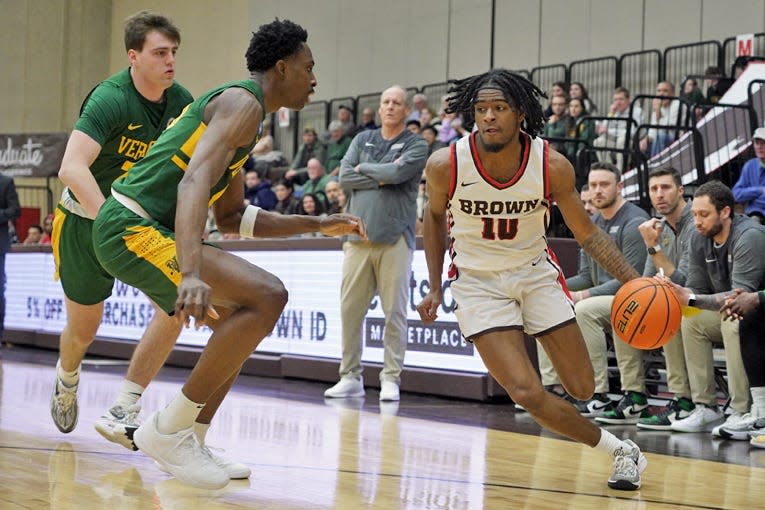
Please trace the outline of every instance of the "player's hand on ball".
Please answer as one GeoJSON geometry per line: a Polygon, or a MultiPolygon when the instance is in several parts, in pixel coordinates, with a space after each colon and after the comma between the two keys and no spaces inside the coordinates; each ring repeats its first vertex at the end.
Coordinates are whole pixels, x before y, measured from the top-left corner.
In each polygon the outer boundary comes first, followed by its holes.
{"type": "Polygon", "coordinates": [[[320,231],[324,236],[340,236],[354,234],[365,240],[367,239],[366,227],[362,219],[354,215],[343,213],[337,213],[326,217],[321,220],[320,231]]]}
{"type": "Polygon", "coordinates": [[[192,316],[195,322],[195,328],[198,329],[204,325],[208,313],[213,319],[217,318],[217,314],[210,304],[211,287],[195,275],[184,275],[178,287],[178,297],[175,304],[175,314],[178,319],[184,323],[186,327],[189,327],[192,316]]]}
{"type": "Polygon", "coordinates": [[[427,324],[433,322],[437,317],[437,311],[442,301],[441,288],[435,290],[431,289],[420,304],[417,305],[417,310],[423,322],[427,324]]]}

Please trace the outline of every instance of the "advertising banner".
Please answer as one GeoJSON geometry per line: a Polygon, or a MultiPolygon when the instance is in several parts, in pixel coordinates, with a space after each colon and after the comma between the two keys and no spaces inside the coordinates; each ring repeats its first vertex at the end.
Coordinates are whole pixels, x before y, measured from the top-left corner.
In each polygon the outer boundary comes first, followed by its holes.
{"type": "MultiPolygon", "coordinates": [[[[341,348],[340,292],[342,252],[335,250],[320,251],[237,251],[231,252],[279,276],[289,292],[289,301],[275,327],[258,348],[258,352],[283,353],[333,358],[340,358],[341,348]]],[[[435,323],[422,325],[415,307],[429,290],[427,269],[423,250],[415,251],[409,289],[406,365],[413,366],[487,373],[474,345],[461,336],[453,311],[455,305],[449,289],[449,282],[444,282],[444,300],[435,323]]],[[[51,253],[9,253],[6,260],[7,286],[6,293],[7,307],[5,327],[10,330],[38,331],[59,334],[67,322],[63,291],[59,282],[53,280],[54,265],[51,253]]],[[[138,341],[155,311],[144,293],[117,280],[111,296],[105,302],[99,337],[138,341]]],[[[384,316],[378,296],[374,296],[359,334],[364,347],[363,361],[383,362],[384,316]]],[[[183,345],[204,346],[212,332],[207,328],[182,330],[178,343],[183,345]]]]}
{"type": "Polygon", "coordinates": [[[58,173],[68,138],[68,133],[56,133],[8,134],[0,134],[0,173],[13,177],[47,177],[58,173]]]}

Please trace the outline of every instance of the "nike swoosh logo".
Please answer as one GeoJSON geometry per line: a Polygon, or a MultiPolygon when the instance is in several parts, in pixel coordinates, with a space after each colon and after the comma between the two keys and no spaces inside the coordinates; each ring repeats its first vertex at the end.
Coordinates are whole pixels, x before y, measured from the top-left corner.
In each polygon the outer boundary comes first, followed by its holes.
{"type": "Polygon", "coordinates": [[[131,131],[139,128],[142,127],[142,124],[134,124],[130,123],[129,125],[128,123],[127,129],[131,131]]]}
{"type": "Polygon", "coordinates": [[[375,145],[371,143],[367,143],[369,142],[365,143],[365,146],[370,147],[374,147],[375,145]]]}
{"type": "Polygon", "coordinates": [[[608,403],[596,402],[592,402],[590,405],[593,411],[599,411],[604,409],[610,404],[608,403]]]}
{"type": "Polygon", "coordinates": [[[480,181],[469,182],[471,183],[462,182],[461,185],[463,187],[465,187],[473,185],[479,182],[480,181]]]}

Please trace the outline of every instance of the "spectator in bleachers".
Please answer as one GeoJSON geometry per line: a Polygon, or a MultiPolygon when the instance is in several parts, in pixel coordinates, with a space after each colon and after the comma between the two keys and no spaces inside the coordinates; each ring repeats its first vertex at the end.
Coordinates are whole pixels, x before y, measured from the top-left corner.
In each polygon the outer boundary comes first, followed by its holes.
{"type": "Polygon", "coordinates": [[[245,178],[245,184],[244,199],[245,205],[251,205],[259,207],[265,210],[273,210],[276,205],[277,199],[272,189],[271,183],[267,180],[261,179],[258,171],[254,169],[246,171],[245,178]]]}
{"type": "Polygon", "coordinates": [[[421,136],[425,139],[428,145],[428,157],[436,150],[446,146],[441,142],[437,139],[438,135],[437,129],[432,125],[427,125],[422,128],[421,132],[421,136]]]}
{"type": "MultiPolygon", "coordinates": [[[[596,418],[596,422],[611,424],[637,424],[638,428],[657,430],[670,430],[671,423],[689,416],[694,407],[691,395],[684,353],[682,336],[679,331],[663,348],[667,374],[667,385],[674,398],[668,405],[652,416],[646,416],[647,398],[643,362],[644,351],[634,348],[622,341],[614,339],[614,349],[620,374],[621,390],[626,395],[615,408],[596,418]]],[[[660,167],[651,171],[648,180],[649,194],[652,206],[663,219],[652,218],[639,225],[639,231],[648,254],[643,274],[647,277],[655,276],[660,271],[678,285],[685,285],[688,267],[690,239],[695,229],[691,207],[683,197],[684,190],[679,172],[671,167],[660,167]]],[[[601,323],[609,322],[613,296],[592,298],[590,307],[592,316],[599,312],[601,323]],[[600,310],[593,306],[596,300],[600,300],[600,310]]]]}
{"type": "Polygon", "coordinates": [[[734,81],[726,77],[719,67],[711,66],[705,70],[705,82],[708,84],[706,102],[710,105],[714,105],[720,102],[721,98],[725,94],[734,81]]]}
{"type": "MultiPolygon", "coordinates": [[[[567,111],[568,107],[568,101],[566,96],[561,95],[552,97],[550,104],[552,112],[545,123],[543,133],[543,137],[548,138],[557,138],[562,139],[566,137],[569,124],[570,124],[567,111]]],[[[562,154],[566,155],[565,144],[562,140],[554,140],[549,142],[549,145],[562,154]]]]}
{"type": "Polygon", "coordinates": [[[40,244],[51,244],[51,237],[53,229],[53,224],[54,214],[52,213],[46,216],[43,222],[43,235],[40,244]]]}
{"type": "Polygon", "coordinates": [[[736,202],[744,205],[744,212],[748,215],[754,217],[761,223],[765,224],[765,126],[755,129],[752,139],[754,148],[755,158],[751,159],[744,164],[738,180],[732,190],[736,202]]]}
{"type": "MultiPolygon", "coordinates": [[[[301,214],[312,216],[326,216],[323,200],[319,198],[314,194],[304,194],[300,200],[301,207],[300,205],[301,214]]],[[[317,231],[315,234],[321,235],[317,231]]]]}
{"type": "MultiPolygon", "coordinates": [[[[639,145],[641,151],[648,154],[649,157],[653,157],[660,152],[674,141],[676,137],[676,131],[669,128],[678,125],[678,118],[680,110],[680,102],[672,99],[666,99],[654,98],[652,102],[652,109],[649,124],[654,125],[664,126],[666,129],[656,128],[649,128],[647,135],[640,140],[639,145]]],[[[671,98],[675,96],[675,87],[671,82],[663,81],[657,84],[655,95],[663,97],[671,98]]]]}
{"type": "Polygon", "coordinates": [[[448,96],[442,96],[442,107],[439,113],[440,125],[438,139],[440,141],[446,145],[448,145],[453,141],[459,138],[459,135],[452,123],[457,117],[457,113],[448,113],[445,111],[446,99],[448,96]]]}
{"type": "Polygon", "coordinates": [[[751,402],[748,381],[742,357],[739,323],[724,320],[718,311],[735,287],[751,292],[765,286],[765,227],[749,217],[733,214],[734,198],[731,190],[719,181],[708,181],[697,188],[694,194],[692,208],[696,229],[691,235],[689,268],[685,288],[675,286],[681,304],[698,308],[701,312],[683,317],[681,327],[692,397],[696,407],[687,418],[673,422],[670,430],[682,432],[710,432],[716,436],[726,437],[723,428],[735,426],[749,411],[751,402]],[[712,344],[721,342],[724,346],[731,413],[727,419],[718,405],[713,370],[712,344]]]}
{"type": "MultiPolygon", "coordinates": [[[[599,136],[594,140],[593,145],[599,148],[606,148],[626,150],[627,121],[612,122],[607,120],[600,123],[596,128],[596,132],[599,136]]],[[[614,92],[613,96],[613,100],[608,113],[608,117],[615,119],[628,119],[630,108],[630,91],[624,87],[617,87],[614,92]]],[[[623,170],[623,153],[619,152],[605,151],[598,151],[598,159],[601,161],[614,161],[619,169],[623,170]]],[[[638,126],[642,123],[642,111],[638,105],[635,105],[632,118],[638,126]]]]}
{"type": "Polygon", "coordinates": [[[357,133],[364,130],[373,130],[378,128],[375,122],[375,113],[373,109],[367,107],[362,110],[361,117],[361,121],[357,129],[357,133]]]}
{"type": "Polygon", "coordinates": [[[552,107],[552,102],[553,98],[563,96],[568,100],[568,88],[565,82],[561,81],[557,81],[552,84],[548,100],[549,100],[548,106],[544,111],[545,118],[549,118],[553,114],[552,107]]]}
{"type": "Polygon", "coordinates": [[[285,173],[284,178],[296,184],[302,185],[307,178],[307,163],[311,158],[316,158],[324,164],[327,159],[326,149],[320,140],[319,141],[315,130],[311,127],[305,127],[302,137],[303,142],[294,157],[289,170],[285,173]]]}
{"type": "MultiPolygon", "coordinates": [[[[607,366],[605,331],[610,331],[610,319],[603,320],[593,311],[599,303],[600,296],[613,296],[622,284],[595,262],[581,249],[578,274],[565,279],[576,309],[576,319],[582,332],[593,367],[595,379],[595,393],[590,400],[574,403],[580,413],[586,416],[594,417],[616,407],[607,394],[609,390],[607,366]]],[[[649,218],[645,211],[624,199],[620,172],[613,164],[599,162],[592,165],[589,174],[589,190],[592,203],[598,212],[591,218],[595,224],[609,235],[630,264],[642,275],[647,255],[638,226],[649,218]]],[[[547,355],[542,348],[538,352],[540,372],[543,384],[549,388],[558,384],[558,378],[547,355]]]]}
{"type": "Polygon", "coordinates": [[[420,121],[418,120],[407,120],[406,125],[407,130],[408,130],[413,133],[419,135],[421,134],[421,128],[420,121]]]}
{"type": "Polygon", "coordinates": [[[705,99],[703,93],[699,88],[697,80],[693,78],[686,78],[682,84],[682,90],[679,97],[691,104],[701,104],[705,103],[705,99]]]}
{"type": "Polygon", "coordinates": [[[281,179],[274,188],[275,194],[278,201],[273,211],[283,214],[298,214],[300,207],[300,200],[293,195],[294,187],[291,181],[285,179],[281,179]]]}
{"type": "Polygon", "coordinates": [[[329,123],[327,130],[322,135],[322,141],[326,144],[330,143],[332,136],[332,130],[331,126],[336,122],[339,124],[345,136],[349,137],[350,140],[356,134],[357,130],[353,118],[353,109],[349,106],[341,103],[338,107],[336,120],[329,123]]]}
{"type": "Polygon", "coordinates": [[[580,82],[572,82],[569,88],[568,94],[569,96],[569,101],[575,99],[580,99],[588,115],[597,115],[597,106],[591,99],[585,86],[580,82]]]}
{"type": "MultiPolygon", "coordinates": [[[[581,98],[573,98],[569,100],[565,137],[571,139],[576,139],[578,142],[571,141],[566,143],[564,153],[572,163],[577,173],[577,186],[586,182],[586,175],[579,176],[586,171],[579,170],[577,163],[577,154],[587,146],[591,146],[595,137],[595,131],[592,120],[587,119],[583,119],[589,114],[581,98]]],[[[589,168],[589,161],[585,163],[587,168],[589,168]]]]}
{"type": "MultiPolygon", "coordinates": [[[[420,123],[423,128],[426,126],[431,125],[435,127],[437,123],[440,123],[440,119],[436,118],[434,112],[428,107],[424,107],[420,112],[420,123]]],[[[437,132],[438,130],[437,126],[436,128],[437,132]]]]}
{"type": "Polygon", "coordinates": [[[597,211],[593,205],[591,195],[588,184],[584,184],[580,191],[580,198],[583,204],[585,210],[591,218],[597,211]]]}
{"type": "Polygon", "coordinates": [[[35,245],[40,244],[43,234],[43,228],[39,224],[35,224],[28,227],[27,235],[23,243],[25,245],[35,245]]]}
{"type": "Polygon", "coordinates": [[[340,167],[340,162],[351,144],[352,138],[347,135],[342,125],[339,121],[332,121],[329,126],[330,140],[327,146],[327,156],[325,166],[329,175],[334,176],[338,175],[340,167]]]}
{"type": "Polygon", "coordinates": [[[338,181],[330,180],[325,184],[324,192],[328,206],[327,211],[327,215],[343,212],[343,208],[340,204],[340,197],[343,191],[338,181]]]}
{"type": "Polygon", "coordinates": [[[328,182],[332,180],[331,176],[326,175],[324,167],[318,159],[312,158],[314,159],[309,160],[307,167],[308,171],[308,179],[304,184],[302,188],[302,195],[314,195],[317,200],[321,202],[323,206],[328,206],[328,201],[325,192],[325,188],[328,182]]]}
{"type": "MultiPolygon", "coordinates": [[[[408,117],[407,116],[407,121],[412,120],[416,120],[420,121],[421,113],[423,109],[428,108],[427,97],[424,93],[416,93],[412,98],[412,109],[408,117]]],[[[427,124],[421,123],[421,126],[425,126],[427,124]]]]}

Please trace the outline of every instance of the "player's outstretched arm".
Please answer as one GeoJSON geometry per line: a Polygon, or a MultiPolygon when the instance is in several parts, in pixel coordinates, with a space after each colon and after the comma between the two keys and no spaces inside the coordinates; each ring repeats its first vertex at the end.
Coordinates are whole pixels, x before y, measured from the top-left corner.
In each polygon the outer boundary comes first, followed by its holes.
{"type": "Polygon", "coordinates": [[[425,206],[423,222],[424,226],[424,245],[430,285],[430,290],[421,303],[417,306],[417,310],[423,322],[428,323],[433,322],[437,317],[437,311],[442,301],[442,289],[441,285],[442,271],[447,240],[446,208],[449,200],[449,193],[451,181],[451,159],[449,147],[438,150],[431,155],[426,164],[425,171],[425,177],[427,184],[428,201],[425,206]]]}
{"type": "Polygon", "coordinates": [[[304,233],[319,232],[326,236],[335,236],[356,235],[366,240],[366,228],[360,217],[345,213],[334,214],[324,217],[319,217],[303,215],[284,215],[268,211],[259,210],[253,230],[253,237],[287,237],[304,233]]]}
{"type": "Polygon", "coordinates": [[[574,170],[569,161],[559,153],[551,149],[549,153],[549,169],[550,192],[562,213],[566,224],[573,233],[577,241],[588,254],[610,274],[622,283],[641,276],[624,256],[608,234],[597,227],[591,220],[585,210],[575,186],[574,170]]]}

